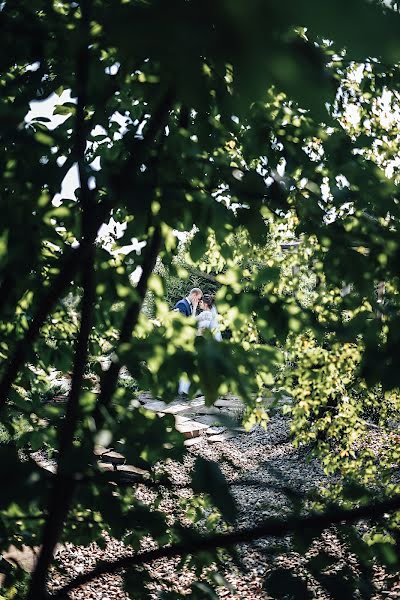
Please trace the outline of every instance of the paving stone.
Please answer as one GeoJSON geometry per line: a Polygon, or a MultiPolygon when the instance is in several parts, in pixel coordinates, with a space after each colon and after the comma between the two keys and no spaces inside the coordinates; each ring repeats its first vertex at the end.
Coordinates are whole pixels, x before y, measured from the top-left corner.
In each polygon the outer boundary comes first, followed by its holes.
{"type": "Polygon", "coordinates": [[[228,432],[224,433],[214,435],[208,436],[207,437],[207,441],[210,443],[214,443],[223,442],[235,437],[236,437],[235,433],[231,432],[228,432]]]}
{"type": "Polygon", "coordinates": [[[205,400],[203,396],[190,400],[189,405],[194,408],[200,407],[205,405],[205,400]]]}
{"type": "Polygon", "coordinates": [[[184,442],[185,447],[188,447],[196,445],[200,443],[204,440],[204,437],[200,436],[192,438],[188,439],[187,438],[184,442]]]}
{"type": "Polygon", "coordinates": [[[113,451],[109,451],[101,455],[101,461],[111,463],[116,465],[120,465],[125,463],[126,461],[125,457],[121,454],[117,452],[113,451]]]}
{"type": "Polygon", "coordinates": [[[118,465],[117,467],[117,471],[119,472],[130,473],[143,476],[147,476],[149,475],[148,471],[132,465],[128,465],[124,464],[125,465],[118,465]]]}
{"type": "Polygon", "coordinates": [[[197,437],[204,430],[208,429],[208,425],[194,421],[190,420],[182,423],[178,423],[175,428],[186,437],[189,438],[197,437]]]}
{"type": "Polygon", "coordinates": [[[201,406],[199,407],[194,409],[198,415],[220,415],[221,411],[217,407],[213,406],[201,406]]]}
{"type": "Polygon", "coordinates": [[[98,463],[97,463],[100,470],[106,472],[115,470],[113,464],[109,462],[106,462],[98,461],[98,463]]]}
{"type": "Polygon", "coordinates": [[[243,404],[239,399],[233,398],[221,398],[216,400],[215,404],[213,405],[217,407],[236,408],[240,408],[244,405],[243,404]]]}
{"type": "Polygon", "coordinates": [[[199,395],[195,397],[194,400],[198,400],[206,402],[205,401],[205,396],[203,395],[199,395]]]}
{"type": "Polygon", "coordinates": [[[111,451],[111,449],[108,449],[100,445],[96,445],[94,448],[94,452],[95,456],[101,456],[109,451],[111,451]]]}
{"type": "Polygon", "coordinates": [[[172,404],[168,405],[163,409],[159,411],[168,414],[177,414],[186,411],[190,408],[188,404],[182,403],[178,404],[172,404]]]}
{"type": "Polygon", "coordinates": [[[213,435],[220,434],[226,431],[226,427],[222,426],[212,426],[208,429],[206,430],[206,434],[209,435],[213,435]]]}
{"type": "Polygon", "coordinates": [[[225,407],[226,408],[221,408],[221,413],[227,417],[231,422],[237,424],[235,425],[239,425],[242,421],[244,413],[244,407],[231,408],[225,407]]]}
{"type": "Polygon", "coordinates": [[[116,467],[116,471],[119,475],[119,480],[126,482],[132,482],[139,483],[145,481],[149,478],[149,473],[146,471],[132,465],[120,465],[116,467]]]}
{"type": "Polygon", "coordinates": [[[178,424],[190,421],[193,419],[190,417],[179,415],[175,415],[175,423],[178,424]]]}
{"type": "Polygon", "coordinates": [[[214,415],[198,415],[200,416],[196,416],[195,420],[201,423],[202,423],[206,424],[210,426],[219,424],[218,423],[218,417],[214,415]]]}
{"type": "Polygon", "coordinates": [[[145,406],[147,402],[153,401],[153,399],[149,400],[151,399],[144,399],[140,397],[137,397],[138,402],[139,400],[140,405],[145,406]]]}
{"type": "Polygon", "coordinates": [[[196,418],[199,413],[193,409],[189,407],[188,409],[179,413],[179,416],[186,417],[192,419],[196,418]]]}
{"type": "Polygon", "coordinates": [[[160,401],[154,401],[145,404],[145,408],[152,411],[156,412],[160,412],[164,410],[167,406],[166,402],[160,401]]]}

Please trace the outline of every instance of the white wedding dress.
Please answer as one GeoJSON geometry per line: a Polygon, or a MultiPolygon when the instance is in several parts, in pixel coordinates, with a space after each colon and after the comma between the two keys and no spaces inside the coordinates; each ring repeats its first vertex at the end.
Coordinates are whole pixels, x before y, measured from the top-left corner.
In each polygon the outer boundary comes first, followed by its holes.
{"type": "MultiPolygon", "coordinates": [[[[221,341],[222,337],[219,326],[218,317],[218,311],[214,305],[210,310],[205,310],[199,313],[195,318],[196,318],[198,330],[209,329],[213,331],[214,337],[217,341],[221,341]]],[[[190,383],[185,377],[180,377],[178,392],[180,395],[189,393],[190,383]]]]}
{"type": "Polygon", "coordinates": [[[200,313],[195,317],[197,322],[198,330],[209,329],[213,331],[214,337],[217,341],[221,341],[222,337],[219,326],[218,317],[218,311],[214,305],[210,310],[205,310],[200,313]]]}

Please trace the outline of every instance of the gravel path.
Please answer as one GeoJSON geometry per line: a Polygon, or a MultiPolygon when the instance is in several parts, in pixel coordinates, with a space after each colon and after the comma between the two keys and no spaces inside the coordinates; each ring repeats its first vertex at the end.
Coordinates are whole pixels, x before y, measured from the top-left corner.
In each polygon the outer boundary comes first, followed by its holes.
{"type": "MultiPolygon", "coordinates": [[[[231,487],[239,509],[238,528],[256,525],[268,516],[281,515],[290,510],[290,503],[281,487],[286,485],[299,494],[303,495],[323,482],[325,477],[316,460],[310,459],[305,450],[295,449],[289,441],[288,420],[279,414],[274,414],[266,431],[257,426],[249,433],[243,433],[234,438],[218,443],[210,444],[205,434],[199,442],[189,448],[185,465],[174,465],[170,474],[176,482],[184,482],[196,455],[218,461],[231,487]]],[[[264,582],[273,568],[280,568],[281,572],[294,575],[299,582],[304,582],[304,595],[291,597],[328,599],[332,598],[305,568],[306,561],[322,550],[336,560],[335,572],[343,572],[344,579],[358,574],[357,561],[341,545],[333,531],[327,530],[313,544],[304,558],[291,549],[290,539],[279,540],[281,550],[275,558],[270,554],[271,547],[277,540],[261,540],[239,547],[239,557],[243,567],[239,569],[232,561],[227,561],[224,576],[232,586],[231,590],[221,587],[218,592],[220,599],[238,598],[248,600],[272,598],[264,591],[264,582]]],[[[58,551],[58,560],[69,576],[74,576],[93,567],[97,560],[117,558],[128,552],[122,543],[107,538],[106,550],[101,550],[95,543],[85,550],[68,545],[58,551]]],[[[177,571],[178,560],[163,560],[148,565],[155,580],[151,587],[153,598],[159,598],[161,589],[173,589],[182,593],[188,593],[191,583],[197,579],[189,568],[177,571]]],[[[72,600],[119,600],[127,598],[123,591],[121,577],[114,575],[106,575],[71,593],[72,600]]],[[[373,599],[399,597],[392,586],[398,581],[389,582],[382,569],[377,569],[375,575],[376,594],[373,599]],[[391,592],[387,592],[390,582],[391,592]]],[[[179,518],[176,512],[176,498],[166,489],[161,508],[173,517],[179,518]]],[[[150,504],[155,493],[140,484],[137,489],[138,498],[150,504]]],[[[52,586],[58,587],[65,579],[60,576],[53,579],[52,586]]],[[[149,539],[142,548],[148,549],[153,545],[149,539]]],[[[181,495],[190,494],[189,490],[181,490],[181,495]]],[[[285,598],[276,594],[275,598],[285,598]]]]}

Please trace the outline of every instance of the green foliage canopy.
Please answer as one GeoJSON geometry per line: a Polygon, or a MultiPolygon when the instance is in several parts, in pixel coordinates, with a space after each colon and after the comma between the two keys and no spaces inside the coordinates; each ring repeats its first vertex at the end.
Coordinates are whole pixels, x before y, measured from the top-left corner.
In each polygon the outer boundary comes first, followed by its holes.
{"type": "MultiPolygon", "coordinates": [[[[391,158],[396,138],[386,139],[378,160],[375,148],[384,127],[377,117],[372,95],[390,85],[396,98],[400,51],[397,38],[399,15],[375,2],[265,2],[174,0],[170,3],[103,0],[6,2],[1,3],[0,102],[2,219],[0,225],[0,348],[1,356],[0,403],[7,442],[1,448],[1,470],[10,487],[2,497],[1,545],[43,543],[38,565],[29,584],[28,599],[44,598],[47,575],[57,540],[88,544],[106,530],[136,549],[146,534],[162,545],[185,540],[194,533],[168,523],[160,510],[140,505],[131,489],[117,484],[117,494],[93,460],[94,444],[111,440],[134,464],[150,470],[160,461],[183,458],[182,440],[167,417],[161,422],[133,402],[130,391],[119,383],[120,368],[125,365],[141,387],[170,400],[176,392],[180,366],[203,390],[209,404],[223,391],[235,391],[254,409],[256,396],[280,378],[279,363],[289,346],[297,368],[281,381],[294,394],[293,425],[299,443],[318,439],[329,468],[333,441],[339,439],[350,458],[361,406],[341,389],[355,382],[370,399],[372,386],[394,395],[398,386],[399,336],[398,288],[399,266],[398,204],[396,185],[382,170],[391,158]],[[153,271],[158,258],[178,278],[185,273],[174,258],[179,249],[175,232],[189,231],[198,228],[189,248],[192,262],[207,259],[221,286],[217,297],[233,336],[220,344],[201,337],[169,311],[163,277],[153,271]],[[294,256],[282,258],[278,248],[288,234],[303,242],[295,255],[304,273],[313,269],[318,285],[306,301],[296,278],[283,277],[294,256]],[[53,368],[73,376],[66,409],[43,404],[46,376],[53,368]],[[98,229],[112,217],[127,226],[111,252],[96,241],[98,229]],[[359,97],[362,114],[375,113],[366,132],[345,122],[349,99],[359,97]],[[57,475],[51,475],[37,466],[31,452],[42,447],[57,457],[57,475]],[[72,197],[53,200],[70,168],[78,169],[79,185],[72,197]],[[30,103],[55,98],[54,115],[26,119],[30,103]],[[140,309],[149,290],[155,298],[156,327],[140,309]],[[117,251],[134,239],[143,245],[133,262],[117,251]],[[364,62],[367,75],[357,86],[350,83],[354,61],[364,62]],[[387,304],[377,303],[375,288],[380,281],[387,281],[387,304]],[[88,363],[101,380],[98,394],[86,377],[88,363]],[[79,318],[74,318],[66,300],[69,291],[79,303],[79,318]],[[98,361],[106,347],[113,359],[104,373],[98,361]],[[330,431],[329,403],[334,403],[336,429],[330,431]],[[129,280],[133,265],[140,276],[134,287],[129,280]],[[261,261],[254,259],[255,248],[264,253],[261,261]],[[122,130],[115,115],[125,118],[122,130]],[[343,283],[352,291],[343,295],[343,283]]],[[[196,493],[183,509],[195,516],[210,502],[198,493],[208,492],[227,519],[233,519],[234,505],[221,501],[220,471],[201,462],[192,479],[196,493]]],[[[135,598],[149,574],[129,575],[126,583],[135,598]]],[[[8,595],[16,594],[25,577],[18,571],[10,579],[8,595]]],[[[216,556],[201,555],[195,562],[199,570],[216,556]]],[[[211,512],[206,526],[213,528],[216,514],[211,512]]]]}

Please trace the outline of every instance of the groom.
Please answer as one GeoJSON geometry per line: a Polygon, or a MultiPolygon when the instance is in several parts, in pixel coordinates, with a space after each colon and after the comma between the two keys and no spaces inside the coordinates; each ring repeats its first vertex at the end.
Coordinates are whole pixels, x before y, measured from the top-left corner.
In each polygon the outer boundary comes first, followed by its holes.
{"type": "Polygon", "coordinates": [[[202,299],[203,294],[200,288],[193,288],[187,297],[177,302],[174,308],[174,310],[179,312],[187,317],[192,316],[190,315],[195,315],[199,301],[202,299]]]}
{"type": "MultiPolygon", "coordinates": [[[[174,308],[174,310],[179,312],[187,317],[189,317],[196,314],[197,307],[199,303],[203,296],[201,289],[197,288],[193,288],[187,297],[177,302],[174,308]]],[[[178,396],[180,399],[187,398],[189,393],[190,385],[190,381],[184,377],[180,377],[178,391],[178,396]]]]}

